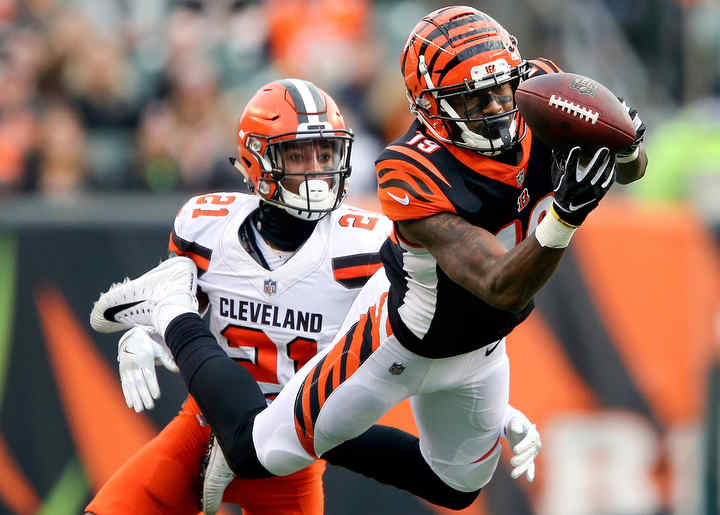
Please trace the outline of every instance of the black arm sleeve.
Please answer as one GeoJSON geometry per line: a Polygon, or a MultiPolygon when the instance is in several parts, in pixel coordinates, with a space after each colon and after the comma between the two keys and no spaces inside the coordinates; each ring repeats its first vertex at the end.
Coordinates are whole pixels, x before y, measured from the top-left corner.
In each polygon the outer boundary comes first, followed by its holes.
{"type": "Polygon", "coordinates": [[[273,476],[258,461],[252,437],[252,430],[255,416],[266,407],[265,398],[255,380],[249,372],[229,358],[219,346],[201,318],[196,314],[180,315],[171,322],[166,331],[165,340],[171,351],[190,393],[194,398],[215,434],[231,469],[241,478],[260,478],[273,476]]]}

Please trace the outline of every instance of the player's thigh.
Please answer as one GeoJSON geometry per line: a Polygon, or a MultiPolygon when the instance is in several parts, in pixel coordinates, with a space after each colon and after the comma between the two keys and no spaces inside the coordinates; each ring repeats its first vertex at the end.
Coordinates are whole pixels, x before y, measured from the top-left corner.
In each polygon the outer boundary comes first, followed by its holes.
{"type": "MultiPolygon", "coordinates": [[[[378,329],[369,317],[364,323],[373,325],[369,331],[360,324],[353,335],[359,338],[345,343],[349,350],[340,354],[335,362],[327,362],[318,376],[318,389],[311,384],[306,384],[300,398],[304,401],[302,405],[307,425],[311,425],[315,451],[320,455],[348,440],[356,437],[365,432],[393,407],[414,394],[422,383],[428,368],[428,360],[412,353],[400,345],[395,337],[383,333],[377,336],[380,345],[364,358],[363,346],[371,347],[371,342],[362,340],[375,340],[373,333],[378,329]],[[334,381],[334,374],[341,374],[340,380],[334,381]]],[[[381,328],[385,327],[385,320],[379,322],[381,328]]]]}
{"type": "Polygon", "coordinates": [[[243,507],[244,515],[322,515],[324,511],[324,493],[322,479],[325,468],[325,461],[317,461],[308,467],[287,476],[248,480],[236,478],[226,490],[223,498],[224,502],[229,502],[237,504],[243,507]]]}
{"type": "MultiPolygon", "coordinates": [[[[356,351],[346,351],[347,342],[341,339],[336,345],[328,348],[317,355],[291,379],[271,405],[256,416],[253,427],[253,443],[260,463],[273,474],[284,476],[308,466],[326,451],[346,440],[360,435],[395,404],[408,396],[408,389],[379,385],[375,378],[378,374],[374,359],[361,364],[356,351]]],[[[348,334],[350,341],[357,330],[351,330],[348,334]]]]}
{"type": "Polygon", "coordinates": [[[406,384],[413,381],[413,374],[395,375],[390,371],[394,363],[407,363],[406,355],[398,356],[398,352],[405,352],[393,337],[387,334],[387,279],[375,275],[368,284],[376,288],[365,288],[353,306],[349,315],[348,331],[339,335],[334,344],[320,352],[295,375],[269,407],[256,417],[253,429],[253,439],[258,458],[265,468],[277,475],[286,475],[306,466],[333,447],[364,432],[395,404],[410,395],[417,382],[410,386],[406,384]],[[394,345],[384,345],[392,338],[394,345]]]}
{"type": "MultiPolygon", "coordinates": [[[[463,463],[473,462],[488,452],[496,443],[501,433],[504,417],[509,399],[509,363],[507,357],[503,352],[486,367],[479,367],[476,373],[469,374],[453,388],[443,389],[415,396],[411,401],[412,410],[418,427],[421,451],[428,462],[463,463]]],[[[451,371],[444,371],[442,375],[449,376],[451,371]]]]}
{"type": "Polygon", "coordinates": [[[277,476],[286,476],[302,469],[312,464],[318,458],[312,454],[309,454],[299,442],[296,430],[295,413],[295,400],[299,390],[307,376],[319,362],[333,349],[329,346],[311,359],[294,375],[268,407],[259,413],[254,419],[252,431],[253,446],[259,461],[266,469],[277,476]]]}
{"type": "Polygon", "coordinates": [[[185,408],[156,436],[120,467],[102,487],[85,510],[97,515],[162,514],[197,514],[200,469],[209,436],[209,427],[203,425],[205,421],[192,410],[188,410],[187,402],[185,408]]]}

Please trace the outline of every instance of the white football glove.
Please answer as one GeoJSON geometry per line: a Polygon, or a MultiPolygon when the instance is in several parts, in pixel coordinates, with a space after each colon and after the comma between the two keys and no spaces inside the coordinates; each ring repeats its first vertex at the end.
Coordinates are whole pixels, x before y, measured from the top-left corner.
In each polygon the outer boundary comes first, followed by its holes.
{"type": "Polygon", "coordinates": [[[636,133],[636,137],[633,143],[627,148],[617,152],[616,155],[616,161],[621,164],[634,161],[639,156],[639,146],[644,140],[646,129],[646,125],[641,119],[636,109],[628,104],[623,98],[619,97],[618,98],[630,117],[633,124],[633,127],[636,133]]]}
{"type": "Polygon", "coordinates": [[[535,468],[534,459],[538,454],[542,446],[540,436],[536,428],[523,413],[509,405],[508,412],[506,416],[504,428],[504,436],[508,442],[513,453],[510,463],[513,468],[511,472],[511,477],[515,479],[519,478],[524,473],[528,482],[533,482],[535,475],[535,468]]]}
{"type": "Polygon", "coordinates": [[[125,332],[119,340],[118,349],[119,370],[123,393],[128,407],[139,413],[146,409],[154,408],[153,399],[160,398],[160,390],[155,369],[156,363],[160,363],[167,369],[173,372],[179,372],[169,350],[158,333],[149,328],[141,327],[136,327],[125,332]]]}

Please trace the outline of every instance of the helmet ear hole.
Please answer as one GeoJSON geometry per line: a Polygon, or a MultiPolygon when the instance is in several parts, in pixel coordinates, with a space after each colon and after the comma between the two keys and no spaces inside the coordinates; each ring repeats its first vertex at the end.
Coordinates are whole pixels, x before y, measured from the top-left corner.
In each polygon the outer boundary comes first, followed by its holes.
{"type": "Polygon", "coordinates": [[[274,189],[273,186],[275,186],[269,183],[270,182],[264,180],[260,180],[258,183],[258,187],[257,188],[259,193],[264,196],[267,197],[271,197],[274,189]]]}
{"type": "Polygon", "coordinates": [[[262,143],[257,138],[251,137],[249,139],[248,137],[247,145],[249,149],[255,152],[259,153],[262,149],[262,143]]]}

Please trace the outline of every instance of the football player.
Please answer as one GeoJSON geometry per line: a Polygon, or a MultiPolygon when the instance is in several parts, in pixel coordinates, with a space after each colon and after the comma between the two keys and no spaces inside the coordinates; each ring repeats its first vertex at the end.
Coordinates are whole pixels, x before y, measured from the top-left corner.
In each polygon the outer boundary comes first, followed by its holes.
{"type": "MultiPolygon", "coordinates": [[[[347,190],[352,137],[333,99],[310,82],[288,78],[262,87],[247,105],[238,125],[238,158],[231,161],[242,172],[255,195],[217,193],[191,198],[176,216],[169,244],[170,253],[181,257],[197,275],[199,308],[209,310],[209,323],[217,351],[241,364],[266,406],[304,363],[330,344],[361,287],[382,266],[378,250],[392,228],[388,219],[374,213],[341,205],[347,190]]],[[[187,399],[178,415],[158,435],[117,471],[85,509],[97,515],[140,513],[197,513],[201,484],[201,462],[209,443],[210,429],[193,397],[187,399]]],[[[247,514],[323,513],[323,462],[318,462],[284,477],[232,481],[224,494],[225,501],[242,505],[247,514]]],[[[159,334],[142,326],[126,332],[120,340],[118,357],[123,390],[128,406],[138,411],[152,408],[160,393],[154,369],[156,360],[173,370],[174,364],[159,334]]],[[[358,439],[336,451],[336,459],[371,448],[415,468],[425,466],[415,437],[391,428],[374,427],[358,439]]],[[[110,305],[96,306],[92,325],[107,332],[124,328],[123,320],[150,309],[148,302],[109,311],[110,305]]],[[[458,495],[439,481],[435,485],[418,484],[429,500],[448,505],[468,504],[475,496],[458,495]]],[[[540,440],[534,428],[520,412],[508,411],[508,426],[514,442],[540,440]]],[[[216,511],[232,475],[204,484],[209,513],[216,511]]],[[[226,395],[235,399],[231,386],[219,383],[226,395]]],[[[533,465],[526,459],[521,464],[521,473],[533,465]]],[[[222,459],[218,450],[210,459],[222,459]]]]}
{"type": "MultiPolygon", "coordinates": [[[[423,17],[411,32],[402,53],[401,66],[411,110],[417,117],[405,135],[386,147],[376,163],[379,197],[384,213],[394,221],[393,233],[380,250],[385,269],[375,274],[358,297],[333,345],[317,355],[292,379],[270,408],[258,413],[260,398],[247,387],[243,405],[226,403],[225,410],[209,406],[206,413],[232,470],[243,477],[266,474],[285,475],[334,452],[373,424],[394,405],[409,397],[419,432],[421,454],[435,477],[457,491],[475,492],[491,480],[500,454],[499,441],[508,412],[509,370],[505,336],[532,312],[534,295],[552,275],[572,237],[616,180],[628,183],[643,177],[648,159],[641,144],[646,129],[635,110],[628,108],[637,133],[634,143],[614,156],[608,148],[590,149],[590,159],[581,159],[581,147],[559,153],[537,141],[517,109],[514,94],[519,83],[528,77],[560,70],[548,59],[523,60],[516,39],[491,16],[469,7],[455,6],[436,10],[423,17]]],[[[220,377],[241,389],[243,381],[211,347],[190,309],[165,298],[159,305],[165,313],[156,316],[192,393],[204,401],[218,400],[207,377],[220,377]],[[181,357],[191,350],[207,357],[201,366],[181,357]]],[[[228,466],[218,458],[206,472],[209,477],[226,475],[228,466]]],[[[418,482],[428,479],[427,469],[404,472],[418,482]]],[[[392,464],[383,458],[373,466],[378,473],[392,464]]],[[[539,447],[531,444],[525,451],[533,456],[539,447]]]]}

